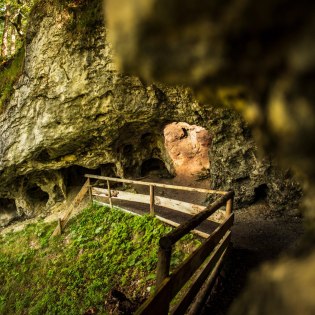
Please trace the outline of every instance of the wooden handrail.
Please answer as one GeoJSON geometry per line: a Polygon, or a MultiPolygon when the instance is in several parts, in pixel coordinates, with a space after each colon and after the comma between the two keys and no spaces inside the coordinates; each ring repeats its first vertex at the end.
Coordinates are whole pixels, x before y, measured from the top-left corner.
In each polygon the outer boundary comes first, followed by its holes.
{"type": "Polygon", "coordinates": [[[213,194],[226,195],[227,193],[226,191],[210,190],[212,189],[197,188],[182,186],[164,184],[151,182],[138,181],[134,180],[125,179],[102,176],[90,174],[85,174],[85,177],[92,179],[96,179],[100,180],[117,182],[124,183],[134,184],[138,185],[149,186],[164,188],[180,190],[196,192],[209,193],[213,194]]]}
{"type": "Polygon", "coordinates": [[[234,195],[234,191],[229,191],[219,199],[211,204],[207,208],[179,226],[175,229],[165,236],[161,238],[159,243],[162,248],[170,248],[174,244],[181,238],[192,230],[201,223],[222,206],[227,202],[232,199],[234,195]]]}

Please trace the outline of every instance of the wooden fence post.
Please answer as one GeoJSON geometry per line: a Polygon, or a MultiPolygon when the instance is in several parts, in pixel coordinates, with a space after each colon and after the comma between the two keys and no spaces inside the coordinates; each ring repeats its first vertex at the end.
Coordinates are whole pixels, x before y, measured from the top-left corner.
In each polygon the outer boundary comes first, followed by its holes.
{"type": "Polygon", "coordinates": [[[57,233],[61,235],[62,233],[62,227],[61,220],[62,219],[58,218],[58,225],[59,233],[57,233]]]}
{"type": "MultiPolygon", "coordinates": [[[[158,256],[157,274],[156,283],[156,290],[160,287],[163,281],[169,276],[171,257],[172,251],[172,247],[166,248],[162,248],[161,246],[159,247],[158,256]]],[[[159,312],[159,314],[163,315],[167,315],[169,311],[169,307],[171,299],[169,298],[165,300],[164,300],[162,305],[160,305],[159,312]]]]}
{"type": "Polygon", "coordinates": [[[110,183],[108,179],[107,181],[108,195],[110,206],[111,209],[113,207],[112,202],[111,194],[110,183]]]}
{"type": "Polygon", "coordinates": [[[158,256],[157,274],[156,281],[156,288],[158,288],[160,286],[164,279],[168,277],[169,275],[170,265],[172,250],[172,248],[162,248],[161,246],[159,247],[158,256]]]}
{"type": "Polygon", "coordinates": [[[88,180],[88,184],[89,198],[91,202],[92,200],[92,192],[91,187],[90,178],[86,179],[88,180]]]}
{"type": "Polygon", "coordinates": [[[155,197],[154,186],[152,185],[150,185],[150,213],[153,217],[155,214],[154,205],[155,201],[155,197]]]}
{"type": "Polygon", "coordinates": [[[226,217],[229,217],[233,211],[233,197],[231,197],[226,203],[226,217]]]}

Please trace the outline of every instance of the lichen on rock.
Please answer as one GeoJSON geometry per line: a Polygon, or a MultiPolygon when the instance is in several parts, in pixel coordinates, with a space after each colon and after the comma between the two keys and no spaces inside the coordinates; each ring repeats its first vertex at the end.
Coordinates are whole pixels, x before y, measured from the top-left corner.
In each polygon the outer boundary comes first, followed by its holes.
{"type": "MultiPolygon", "coordinates": [[[[138,77],[120,73],[114,61],[112,47],[108,39],[108,33],[99,15],[84,11],[92,8],[83,1],[72,7],[68,2],[42,1],[33,11],[32,22],[28,30],[24,70],[16,84],[11,98],[0,118],[0,198],[9,198],[16,201],[17,214],[31,216],[41,211],[46,212],[55,203],[66,197],[68,183],[73,181],[73,173],[95,172],[106,175],[125,177],[140,177],[142,164],[150,158],[162,160],[169,172],[174,174],[174,168],[164,144],[163,128],[170,122],[185,122],[206,128],[213,139],[210,154],[212,188],[217,189],[236,189],[236,206],[242,206],[256,201],[260,198],[266,198],[273,206],[282,208],[296,203],[300,195],[300,187],[286,173],[279,170],[268,157],[260,158],[248,128],[239,114],[232,110],[197,101],[191,89],[183,86],[169,86],[157,82],[148,84],[138,77]],[[297,196],[289,201],[288,196],[297,196]]],[[[101,13],[101,0],[94,2],[101,13]]]]}

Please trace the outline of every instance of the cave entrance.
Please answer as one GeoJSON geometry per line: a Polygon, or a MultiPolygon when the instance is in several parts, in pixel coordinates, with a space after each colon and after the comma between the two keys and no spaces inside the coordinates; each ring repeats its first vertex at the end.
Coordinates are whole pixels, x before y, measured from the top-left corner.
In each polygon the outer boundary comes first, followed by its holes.
{"type": "Polygon", "coordinates": [[[101,168],[93,169],[91,169],[76,165],[73,165],[69,167],[62,170],[64,181],[65,186],[67,187],[83,186],[86,180],[87,179],[83,176],[86,174],[101,175],[101,168]]]}
{"type": "Polygon", "coordinates": [[[254,189],[254,203],[258,202],[262,202],[266,200],[268,195],[268,188],[267,184],[262,184],[260,185],[254,189]]]}
{"type": "Polygon", "coordinates": [[[34,184],[26,189],[26,194],[31,202],[35,205],[41,203],[47,203],[49,199],[49,194],[41,189],[37,184],[34,184]]]}
{"type": "Polygon", "coordinates": [[[3,212],[16,212],[17,210],[16,206],[15,201],[14,199],[4,198],[0,198],[0,215],[3,212]]]}
{"type": "Polygon", "coordinates": [[[100,165],[100,172],[102,176],[111,177],[117,177],[117,172],[116,165],[113,163],[106,163],[108,164],[104,164],[100,165]]]}
{"type": "Polygon", "coordinates": [[[210,174],[209,169],[210,169],[209,152],[211,144],[211,137],[209,133],[205,128],[195,125],[190,125],[184,122],[174,122],[165,126],[164,131],[165,147],[169,155],[172,160],[176,175],[177,178],[186,178],[187,180],[196,179],[204,179],[208,178],[210,174]]]}
{"type": "Polygon", "coordinates": [[[9,224],[11,222],[18,216],[15,201],[14,199],[4,198],[0,198],[0,226],[5,226],[9,224]]]}
{"type": "Polygon", "coordinates": [[[144,161],[141,166],[141,176],[143,177],[151,175],[157,175],[162,177],[168,175],[169,175],[169,173],[166,167],[164,162],[162,160],[155,158],[151,158],[149,159],[144,161]]]}

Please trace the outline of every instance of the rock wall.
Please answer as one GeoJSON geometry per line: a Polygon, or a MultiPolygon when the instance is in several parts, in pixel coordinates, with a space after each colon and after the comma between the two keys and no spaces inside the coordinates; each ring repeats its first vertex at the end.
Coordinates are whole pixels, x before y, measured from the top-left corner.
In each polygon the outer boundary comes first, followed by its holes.
{"type": "Polygon", "coordinates": [[[88,3],[82,1],[75,5],[49,0],[45,0],[34,8],[27,36],[24,71],[14,87],[14,92],[0,119],[0,197],[15,200],[17,214],[30,216],[47,210],[55,203],[65,198],[72,166],[81,167],[81,172],[95,170],[108,174],[124,177],[140,177],[142,163],[151,158],[162,159],[169,171],[173,173],[173,166],[164,146],[163,127],[170,122],[181,121],[206,127],[213,139],[210,152],[212,188],[236,190],[236,202],[239,206],[254,202],[262,195],[275,207],[284,206],[292,201],[289,196],[296,196],[295,203],[300,195],[299,186],[288,176],[273,166],[269,158],[259,159],[253,139],[245,123],[235,111],[197,102],[190,89],[180,86],[171,87],[158,83],[146,84],[138,77],[120,74],[113,61],[113,55],[101,14],[101,2],[97,0],[88,3]]]}
{"type": "MultiPolygon", "coordinates": [[[[303,179],[304,193],[304,215],[306,222],[307,232],[298,252],[264,266],[252,276],[244,293],[237,299],[229,314],[272,315],[315,314],[315,252],[314,248],[315,232],[315,152],[314,148],[315,116],[315,41],[315,3],[307,0],[269,0],[258,2],[247,0],[240,1],[138,0],[105,0],[107,17],[121,68],[138,74],[149,80],[159,80],[173,84],[184,82],[193,88],[200,101],[207,102],[217,97],[221,99],[227,97],[231,105],[243,114],[246,120],[251,124],[259,147],[275,156],[278,162],[289,166],[303,179]],[[249,93],[254,101],[244,103],[244,94],[249,93]],[[128,12],[127,19],[118,9],[124,6],[124,12],[128,12]]],[[[240,196],[247,196],[241,189],[250,189],[252,181],[261,180],[261,174],[268,164],[263,162],[244,164],[244,160],[229,158],[228,152],[234,151],[228,142],[215,144],[218,152],[214,153],[222,156],[222,164],[218,160],[214,168],[214,185],[224,185],[233,177],[245,182],[238,192],[240,196]],[[247,168],[255,166],[247,177],[247,168]],[[227,174],[220,177],[219,172],[227,174]]],[[[271,185],[262,182],[255,190],[262,196],[272,187],[273,195],[276,199],[291,185],[290,181],[277,182],[273,180],[271,185]]],[[[239,138],[232,144],[236,151],[241,150],[254,161],[253,153],[246,144],[238,142],[239,138]]],[[[238,125],[232,124],[224,136],[241,132],[238,125]]],[[[275,175],[274,168],[267,168],[270,178],[275,175]]],[[[220,121],[223,127],[228,121],[220,121]]]]}

